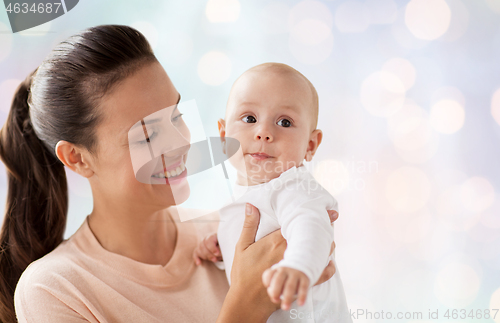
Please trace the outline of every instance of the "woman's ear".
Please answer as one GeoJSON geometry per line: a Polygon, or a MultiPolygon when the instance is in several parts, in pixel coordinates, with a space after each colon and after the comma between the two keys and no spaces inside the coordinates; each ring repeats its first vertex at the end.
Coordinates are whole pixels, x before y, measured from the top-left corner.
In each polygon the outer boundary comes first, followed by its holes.
{"type": "Polygon", "coordinates": [[[309,163],[312,159],[318,147],[321,143],[323,135],[321,130],[319,129],[315,129],[311,134],[309,140],[308,145],[304,159],[309,163]]]}
{"type": "Polygon", "coordinates": [[[63,140],[61,140],[56,144],[55,151],[57,156],[62,163],[69,168],[75,172],[87,178],[91,177],[94,173],[91,162],[90,153],[86,150],[71,143],[63,140]]]}

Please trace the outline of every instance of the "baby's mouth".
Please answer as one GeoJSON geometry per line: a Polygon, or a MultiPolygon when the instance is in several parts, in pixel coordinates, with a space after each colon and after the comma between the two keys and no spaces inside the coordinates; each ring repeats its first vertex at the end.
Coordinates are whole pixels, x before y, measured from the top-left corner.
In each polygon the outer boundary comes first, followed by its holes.
{"type": "Polygon", "coordinates": [[[260,160],[264,160],[269,158],[273,158],[273,157],[267,154],[263,153],[250,153],[250,157],[251,156],[256,159],[260,160]]]}

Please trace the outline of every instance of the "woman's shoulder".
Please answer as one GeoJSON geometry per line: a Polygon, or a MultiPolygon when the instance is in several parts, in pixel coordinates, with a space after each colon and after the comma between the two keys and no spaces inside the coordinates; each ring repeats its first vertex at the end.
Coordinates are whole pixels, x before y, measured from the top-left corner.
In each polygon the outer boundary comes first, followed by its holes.
{"type": "Polygon", "coordinates": [[[28,265],[21,275],[15,288],[14,299],[16,312],[19,322],[23,322],[36,317],[42,322],[56,322],[48,316],[50,309],[57,310],[60,315],[70,315],[68,317],[76,315],[74,309],[79,302],[77,295],[77,289],[73,283],[78,280],[77,276],[79,271],[75,270],[79,265],[75,258],[75,253],[77,250],[73,248],[71,240],[65,240],[51,252],[28,265]]]}
{"type": "Polygon", "coordinates": [[[73,273],[77,262],[75,255],[76,251],[72,245],[71,238],[63,241],[58,247],[44,256],[32,262],[28,266],[23,272],[16,287],[16,291],[25,287],[42,286],[49,286],[55,282],[59,278],[67,277],[73,273]]]}

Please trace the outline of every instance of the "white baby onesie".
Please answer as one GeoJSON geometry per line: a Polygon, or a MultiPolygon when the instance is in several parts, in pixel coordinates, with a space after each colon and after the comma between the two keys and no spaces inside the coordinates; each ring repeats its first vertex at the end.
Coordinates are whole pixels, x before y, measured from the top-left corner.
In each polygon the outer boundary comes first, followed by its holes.
{"type": "MultiPolygon", "coordinates": [[[[218,239],[224,262],[224,266],[229,283],[235,248],[243,227],[245,203],[251,203],[260,210],[260,222],[256,236],[256,241],[277,229],[281,229],[282,235],[287,241],[287,248],[284,255],[284,259],[274,266],[284,266],[299,270],[306,274],[310,281],[310,287],[318,280],[322,272],[330,260],[334,260],[334,255],[329,255],[333,237],[333,225],[331,225],[327,210],[334,210],[338,211],[337,202],[313,177],[304,166],[291,168],[269,182],[253,186],[234,185],[234,202],[220,209],[220,221],[218,231],[218,239]]],[[[336,264],[336,274],[326,282],[309,289],[306,302],[303,306],[298,306],[296,301],[292,303],[291,309],[287,311],[278,310],[271,315],[267,322],[272,323],[299,322],[327,322],[331,323],[335,322],[348,323],[352,322],[350,317],[338,268],[336,264]]]]}

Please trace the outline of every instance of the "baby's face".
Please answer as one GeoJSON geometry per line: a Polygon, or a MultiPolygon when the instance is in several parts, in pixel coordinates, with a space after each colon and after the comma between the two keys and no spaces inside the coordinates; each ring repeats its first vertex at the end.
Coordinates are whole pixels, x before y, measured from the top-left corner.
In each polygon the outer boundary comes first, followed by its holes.
{"type": "Polygon", "coordinates": [[[251,71],[245,73],[232,88],[227,107],[225,125],[220,129],[221,137],[226,136],[236,139],[240,142],[243,154],[243,159],[236,157],[231,159],[231,163],[237,168],[239,174],[246,168],[247,176],[246,180],[241,174],[237,181],[242,185],[254,185],[266,182],[276,177],[293,166],[300,166],[307,155],[312,157],[308,151],[311,147],[311,136],[315,127],[314,110],[312,106],[313,98],[311,90],[307,83],[301,76],[289,73],[284,74],[271,71],[251,71]]]}

